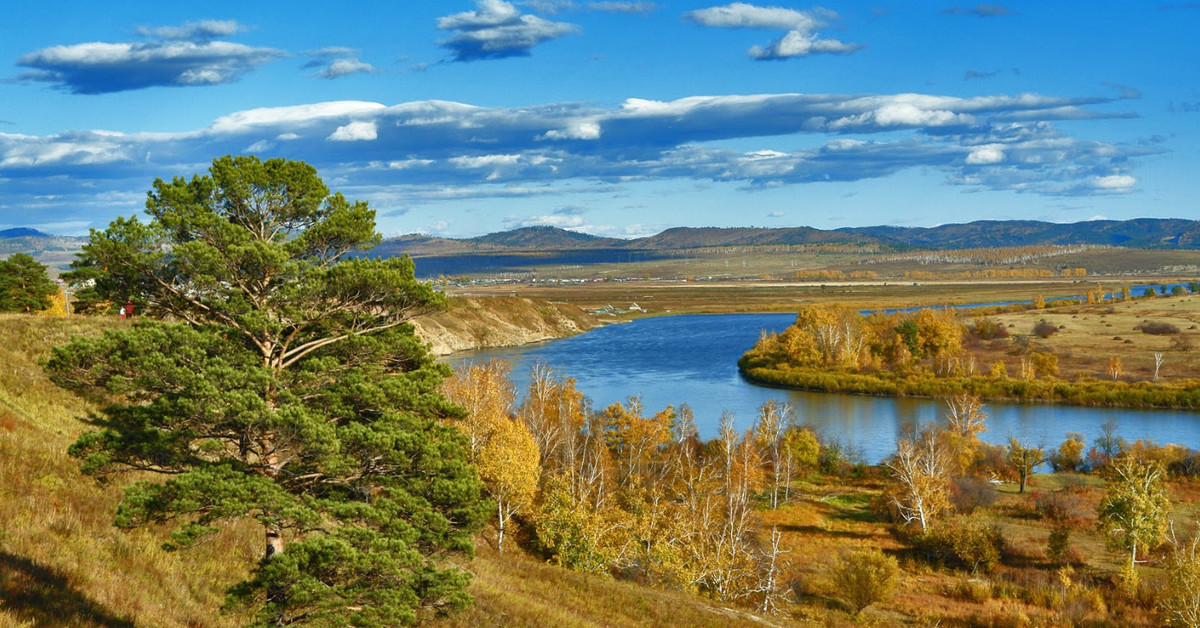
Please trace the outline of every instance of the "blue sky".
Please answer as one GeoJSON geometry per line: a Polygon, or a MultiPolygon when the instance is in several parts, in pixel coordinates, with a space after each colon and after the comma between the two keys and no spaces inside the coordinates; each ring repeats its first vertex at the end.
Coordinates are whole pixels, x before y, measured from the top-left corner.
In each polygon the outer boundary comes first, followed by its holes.
{"type": "Polygon", "coordinates": [[[1013,2],[985,4],[921,2],[740,3],[564,0],[429,2],[358,2],[320,8],[266,0],[234,3],[29,2],[7,8],[0,48],[0,227],[31,226],[58,234],[80,234],[141,210],[152,180],[204,171],[215,156],[244,153],[300,159],[315,165],[331,188],[372,203],[385,236],[416,232],[463,237],[530,225],[552,225],[602,235],[634,238],[674,226],[925,226],[982,219],[1028,219],[1070,222],[1094,218],[1195,217],[1200,187],[1200,2],[1013,2]]]}

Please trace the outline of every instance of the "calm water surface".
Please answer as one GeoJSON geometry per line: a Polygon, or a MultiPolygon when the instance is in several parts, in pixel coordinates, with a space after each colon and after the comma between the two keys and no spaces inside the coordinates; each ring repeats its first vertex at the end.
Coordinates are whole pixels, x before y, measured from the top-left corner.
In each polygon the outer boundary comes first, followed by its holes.
{"type": "MultiPolygon", "coordinates": [[[[734,411],[739,429],[752,427],[758,407],[769,398],[792,404],[798,419],[824,435],[858,447],[868,462],[877,462],[894,451],[895,437],[900,427],[940,419],[944,403],[929,399],[890,398],[780,390],[751,385],[738,374],[736,360],[754,344],[762,330],[781,331],[794,320],[795,314],[732,314],[724,315],[680,315],[646,319],[599,328],[579,336],[527,346],[455,354],[444,360],[454,367],[498,357],[510,361],[518,392],[526,389],[530,367],[541,362],[577,380],[580,389],[598,409],[640,394],[648,413],[670,405],[690,404],[703,439],[715,438],[722,411],[734,411]]],[[[1150,438],[1159,443],[1180,443],[1200,450],[1200,413],[1188,411],[1078,408],[1069,406],[989,403],[985,408],[989,415],[984,441],[1004,444],[1010,436],[1056,448],[1068,432],[1081,432],[1089,443],[1100,433],[1100,425],[1110,418],[1117,422],[1119,435],[1129,439],[1150,438]]]]}

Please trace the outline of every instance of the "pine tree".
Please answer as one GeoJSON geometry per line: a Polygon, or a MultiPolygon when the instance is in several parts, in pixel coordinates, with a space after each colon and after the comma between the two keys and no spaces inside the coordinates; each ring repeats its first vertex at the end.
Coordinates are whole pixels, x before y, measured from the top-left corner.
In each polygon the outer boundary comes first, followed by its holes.
{"type": "Polygon", "coordinates": [[[468,575],[442,560],[448,552],[468,553],[486,515],[475,470],[467,463],[465,440],[442,420],[462,414],[438,392],[448,369],[432,361],[406,321],[443,299],[415,277],[410,259],[367,260],[351,255],[378,242],[372,209],[329,192],[312,167],[301,162],[226,156],[215,160],[207,176],[155,182],[147,200],[148,222],[120,218],[103,232],[93,231],[76,267],[96,277],[96,297],[116,302],[132,296],[142,312],[180,322],[149,321],[56,348],[48,368],[58,384],[97,396],[106,406],[70,451],[90,474],[105,478],[127,470],[162,477],[130,485],[115,517],[119,527],[165,522],[173,527],[171,546],[184,547],[236,520],[253,519],[263,524],[265,555],[248,580],[230,591],[230,602],[256,607],[259,625],[391,625],[416,622],[423,613],[465,606],[468,575]]]}
{"type": "Polygon", "coordinates": [[[47,275],[47,268],[28,254],[18,253],[0,262],[0,311],[30,313],[48,308],[52,303],[51,296],[57,293],[58,289],[47,275]]]}

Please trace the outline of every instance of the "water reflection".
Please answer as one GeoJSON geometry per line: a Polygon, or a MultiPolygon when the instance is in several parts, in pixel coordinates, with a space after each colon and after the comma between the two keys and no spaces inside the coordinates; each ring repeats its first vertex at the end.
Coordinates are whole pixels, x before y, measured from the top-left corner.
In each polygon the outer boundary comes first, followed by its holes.
{"type": "MultiPolygon", "coordinates": [[[[445,360],[454,367],[495,357],[509,360],[519,392],[526,389],[530,368],[540,361],[575,379],[597,409],[639,394],[649,412],[669,405],[690,404],[703,438],[715,438],[722,411],[734,411],[739,430],[753,426],[758,407],[769,398],[788,402],[795,408],[798,419],[827,436],[859,448],[868,461],[877,462],[892,452],[897,431],[941,418],[943,402],[929,399],[877,397],[781,390],[755,386],[745,381],[736,370],[736,361],[756,340],[762,330],[780,331],[794,320],[793,314],[735,314],[727,315],[684,315],[649,319],[604,327],[576,337],[528,346],[457,354],[445,360]]],[[[1200,449],[1200,412],[1162,410],[1148,411],[1044,405],[988,403],[988,431],[980,436],[988,443],[1006,443],[1011,435],[1026,442],[1056,447],[1068,432],[1081,432],[1089,443],[1099,434],[1102,422],[1115,418],[1119,434],[1127,439],[1150,438],[1159,443],[1173,442],[1200,449]]]]}

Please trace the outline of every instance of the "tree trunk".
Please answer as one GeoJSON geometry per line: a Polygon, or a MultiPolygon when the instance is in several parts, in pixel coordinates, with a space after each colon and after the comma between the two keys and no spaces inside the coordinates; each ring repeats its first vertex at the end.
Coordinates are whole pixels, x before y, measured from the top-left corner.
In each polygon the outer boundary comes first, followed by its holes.
{"type": "Polygon", "coordinates": [[[284,543],[281,532],[275,525],[267,525],[265,528],[265,560],[269,561],[284,550],[284,543]]]}
{"type": "Polygon", "coordinates": [[[502,546],[504,533],[505,521],[503,503],[502,499],[497,499],[498,515],[498,526],[497,549],[498,553],[502,553],[502,546]]]}

